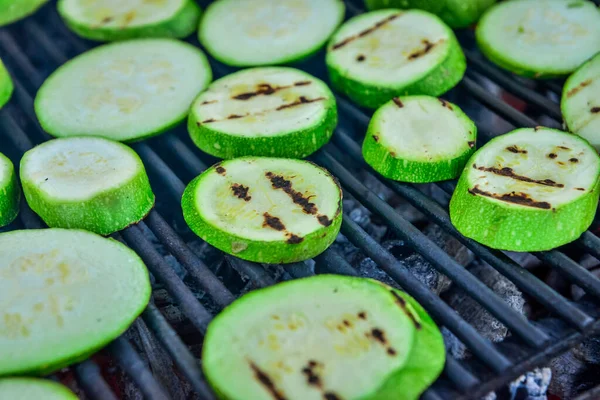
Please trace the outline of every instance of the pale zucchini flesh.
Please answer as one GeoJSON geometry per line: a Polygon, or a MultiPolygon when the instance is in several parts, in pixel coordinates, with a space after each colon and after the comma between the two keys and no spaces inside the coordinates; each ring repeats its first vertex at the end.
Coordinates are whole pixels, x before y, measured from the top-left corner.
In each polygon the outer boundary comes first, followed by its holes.
{"type": "Polygon", "coordinates": [[[0,59],[0,109],[9,101],[13,93],[14,87],[11,77],[9,73],[4,65],[0,59]]]}
{"type": "Polygon", "coordinates": [[[227,76],[212,83],[207,90],[200,95],[192,106],[188,125],[191,138],[200,149],[219,158],[231,158],[245,156],[261,156],[303,158],[317,150],[329,141],[337,122],[337,110],[334,96],[324,82],[302,71],[285,67],[264,67],[243,70],[227,76]]]}
{"type": "Polygon", "coordinates": [[[13,164],[7,157],[0,153],[0,227],[6,226],[14,220],[18,214],[20,197],[20,191],[13,164]]]}
{"type": "Polygon", "coordinates": [[[152,191],[142,162],[137,154],[126,145],[101,138],[85,137],[58,138],[44,143],[25,153],[21,161],[21,180],[25,197],[30,206],[50,227],[83,229],[104,235],[108,235],[140,221],[149,213],[153,206],[155,197],[152,191]]]}
{"type": "Polygon", "coordinates": [[[185,190],[182,200],[183,215],[187,223],[195,233],[210,244],[228,253],[247,260],[266,263],[289,263],[309,259],[321,253],[335,240],[341,224],[342,191],[335,180],[326,170],[306,161],[276,158],[245,157],[222,162],[212,167],[191,182],[185,190]]]}
{"type": "Polygon", "coordinates": [[[26,17],[35,12],[39,8],[49,1],[47,0],[0,0],[0,26],[6,25],[26,17]]]}
{"type": "Polygon", "coordinates": [[[595,150],[584,140],[577,136],[553,129],[540,127],[520,129],[492,140],[473,155],[460,178],[450,204],[450,217],[456,228],[464,235],[493,248],[515,251],[537,251],[548,250],[570,242],[579,237],[591,224],[598,205],[600,160],[595,150]]]}
{"type": "Polygon", "coordinates": [[[143,310],[149,301],[151,291],[148,271],[139,257],[131,250],[119,242],[84,231],[57,229],[42,229],[6,232],[0,235],[0,289],[2,293],[0,327],[0,376],[21,374],[44,375],[86,358],[122,334],[143,310]]]}
{"type": "Polygon", "coordinates": [[[192,45],[172,39],[136,39],[101,46],[82,54],[60,67],[44,82],[35,99],[35,111],[42,127],[53,136],[98,136],[120,141],[131,142],[161,133],[185,119],[195,98],[208,84],[212,78],[211,69],[203,52],[192,45]]]}
{"type": "Polygon", "coordinates": [[[76,400],[79,398],[66,387],[49,379],[44,379],[20,377],[12,377],[10,378],[4,378],[0,379],[0,399],[23,400],[76,400]]]}

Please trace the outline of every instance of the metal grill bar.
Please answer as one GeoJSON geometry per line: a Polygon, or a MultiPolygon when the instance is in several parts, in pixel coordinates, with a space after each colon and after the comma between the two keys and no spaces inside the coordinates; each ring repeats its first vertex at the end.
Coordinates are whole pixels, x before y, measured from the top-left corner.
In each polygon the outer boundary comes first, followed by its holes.
{"type": "Polygon", "coordinates": [[[86,360],[76,365],[73,369],[79,384],[88,396],[93,400],[117,400],[117,398],[102,377],[98,366],[92,360],[86,360]]]}

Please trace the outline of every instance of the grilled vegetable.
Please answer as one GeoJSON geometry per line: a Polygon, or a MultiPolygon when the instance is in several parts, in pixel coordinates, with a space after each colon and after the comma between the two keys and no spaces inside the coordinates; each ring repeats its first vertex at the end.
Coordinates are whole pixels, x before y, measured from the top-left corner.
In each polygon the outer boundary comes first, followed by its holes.
{"type": "Polygon", "coordinates": [[[0,0],[0,26],[6,25],[26,17],[34,12],[49,0],[0,0]]]}
{"type": "Polygon", "coordinates": [[[101,41],[108,41],[144,37],[166,37],[183,38],[193,33],[198,25],[201,10],[194,0],[131,1],[115,0],[99,0],[91,2],[86,0],[59,0],[57,7],[59,13],[67,25],[76,33],[84,38],[101,41]]]}
{"type": "Polygon", "coordinates": [[[73,363],[83,360],[122,334],[143,310],[149,301],[151,291],[148,272],[140,258],[131,250],[122,244],[85,231],[56,229],[14,231],[0,234],[0,290],[2,294],[2,317],[0,321],[0,376],[23,374],[47,374],[73,363]]]}
{"type": "Polygon", "coordinates": [[[384,176],[391,179],[410,182],[434,182],[458,177],[468,159],[474,151],[476,136],[476,126],[457,106],[444,100],[426,96],[410,96],[408,97],[394,98],[376,111],[371,120],[363,146],[363,155],[367,163],[384,176]]]}
{"type": "Polygon", "coordinates": [[[4,65],[0,59],[0,109],[9,101],[12,95],[14,88],[13,83],[11,77],[9,73],[4,65]]]}
{"type": "Polygon", "coordinates": [[[19,209],[20,191],[12,162],[0,152],[0,227],[7,225],[15,219],[18,213],[19,209]]]}
{"type": "Polygon", "coordinates": [[[436,14],[450,26],[454,28],[460,28],[467,27],[476,22],[484,11],[495,3],[498,0],[438,0],[434,1],[426,0],[365,0],[365,4],[369,10],[373,10],[385,8],[415,9],[421,9],[436,14]]]}
{"type": "Polygon", "coordinates": [[[600,151],[600,53],[599,53],[576,71],[565,83],[561,103],[561,108],[564,119],[568,129],[586,139],[595,147],[597,151],[600,151]]]}
{"type": "Polygon", "coordinates": [[[143,219],[153,207],[154,197],[142,162],[134,151],[125,145],[101,138],[83,137],[73,137],[48,141],[27,152],[21,160],[21,180],[25,197],[31,208],[51,227],[84,229],[103,235],[108,235],[122,229],[143,219]]]}
{"type": "Polygon", "coordinates": [[[308,57],[323,47],[330,36],[343,19],[345,8],[342,0],[297,0],[293,1],[263,0],[242,1],[236,0],[221,0],[211,4],[206,10],[199,27],[199,40],[212,56],[226,64],[234,66],[257,66],[289,63],[308,57]]]}
{"type": "Polygon", "coordinates": [[[236,400],[249,399],[258,400],[289,399],[362,399],[399,398],[380,396],[381,386],[390,387],[400,378],[398,374],[409,360],[417,329],[412,313],[407,312],[406,304],[386,288],[368,279],[330,275],[319,275],[313,277],[285,282],[247,294],[228,307],[213,320],[207,331],[203,348],[203,367],[207,379],[222,399],[236,400]]]}
{"type": "Polygon", "coordinates": [[[22,377],[16,378],[8,378],[0,379],[0,399],[38,400],[78,400],[77,396],[64,386],[51,380],[47,379],[26,378],[22,377]]]}
{"type": "Polygon", "coordinates": [[[208,153],[221,158],[231,158],[249,155],[297,158],[303,158],[317,150],[329,140],[337,122],[337,110],[334,96],[324,82],[308,74],[296,69],[281,67],[264,67],[243,70],[215,81],[208,89],[200,95],[192,107],[188,127],[192,139],[199,148],[208,153]]]}
{"type": "Polygon", "coordinates": [[[516,251],[539,251],[548,250],[573,241],[591,225],[598,204],[600,160],[595,150],[584,140],[577,136],[553,129],[539,127],[534,129],[520,129],[493,139],[473,155],[460,178],[450,204],[450,216],[453,224],[463,235],[496,249],[516,251]]]}
{"type": "Polygon", "coordinates": [[[185,118],[194,99],[210,82],[212,75],[206,58],[200,50],[189,44],[170,39],[139,39],[101,46],[79,56],[62,66],[45,81],[35,98],[35,111],[42,127],[53,136],[99,136],[120,141],[135,141],[161,133],[180,122],[185,118]]]}
{"type": "Polygon", "coordinates": [[[493,62],[503,68],[520,75],[536,78],[549,78],[569,74],[600,50],[600,11],[591,1],[583,0],[519,0],[517,1],[504,1],[490,8],[482,17],[477,27],[476,36],[481,51],[493,62]]]}
{"type": "Polygon", "coordinates": [[[333,242],[339,230],[341,222],[342,192],[336,181],[326,170],[306,161],[274,158],[252,158],[248,157],[231,160],[216,164],[191,182],[183,193],[182,206],[185,220],[195,233],[210,244],[228,253],[247,260],[266,263],[289,263],[309,259],[321,253],[333,242]]]}
{"type": "Polygon", "coordinates": [[[332,85],[359,105],[375,109],[396,96],[421,94],[439,96],[456,85],[461,80],[466,68],[465,57],[452,30],[435,15],[419,10],[406,11],[390,9],[370,12],[350,19],[334,35],[328,47],[326,60],[332,85]]]}

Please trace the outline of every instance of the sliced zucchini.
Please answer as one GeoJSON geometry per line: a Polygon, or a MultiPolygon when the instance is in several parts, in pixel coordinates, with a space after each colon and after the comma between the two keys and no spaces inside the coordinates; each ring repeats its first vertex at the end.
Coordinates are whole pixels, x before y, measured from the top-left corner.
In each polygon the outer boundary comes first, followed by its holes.
{"type": "Polygon", "coordinates": [[[15,219],[19,211],[20,191],[12,162],[0,152],[0,227],[7,225],[15,219]]]}
{"type": "Polygon", "coordinates": [[[590,226],[597,208],[599,192],[600,159],[594,149],[583,139],[577,136],[553,129],[539,127],[520,129],[493,139],[473,155],[460,178],[450,203],[450,216],[453,224],[463,235],[496,249],[516,251],[540,251],[552,249],[575,240],[590,226]]]}
{"type": "Polygon", "coordinates": [[[0,109],[9,101],[13,93],[14,87],[11,77],[9,73],[4,65],[0,59],[0,109]]]}
{"type": "Polygon", "coordinates": [[[426,96],[411,96],[407,97],[394,98],[376,111],[369,125],[362,151],[365,161],[382,175],[391,179],[408,182],[433,182],[457,178],[475,149],[476,134],[477,130],[475,124],[456,105],[442,99],[426,96]]]}
{"type": "Polygon", "coordinates": [[[131,142],[161,133],[184,120],[194,99],[210,82],[212,75],[207,59],[201,51],[192,45],[172,39],[137,39],[100,46],[81,55],[61,66],[44,82],[35,99],[35,111],[42,127],[53,136],[99,136],[115,140],[131,142]]]}
{"type": "Polygon", "coordinates": [[[311,55],[324,46],[330,36],[343,19],[345,10],[343,0],[296,0],[292,1],[264,0],[241,1],[237,0],[220,0],[211,4],[206,10],[201,20],[199,31],[199,40],[211,55],[223,63],[234,66],[257,66],[289,63],[303,59],[311,55]]]}
{"type": "Polygon", "coordinates": [[[561,102],[561,108],[564,120],[566,125],[569,130],[585,138],[585,139],[600,152],[600,52],[578,69],[574,74],[569,77],[564,86],[561,102]]]}
{"type": "Polygon", "coordinates": [[[247,294],[233,303],[217,316],[208,327],[203,347],[203,367],[207,379],[221,398],[231,400],[316,399],[377,399],[398,397],[380,397],[378,391],[387,380],[396,378],[396,373],[406,365],[413,346],[416,328],[411,316],[397,304],[398,298],[385,288],[368,279],[333,275],[319,275],[313,277],[285,282],[247,294]]]}
{"type": "Polygon", "coordinates": [[[35,12],[39,8],[49,1],[47,0],[0,0],[0,26],[6,25],[26,17],[35,12]]]}
{"type": "Polygon", "coordinates": [[[126,1],[120,0],[59,0],[57,6],[58,11],[68,27],[84,38],[101,41],[110,41],[144,37],[164,37],[183,38],[193,33],[198,25],[200,14],[200,7],[192,0],[130,0],[126,1]]]}
{"type": "Polygon", "coordinates": [[[290,263],[308,259],[320,254],[335,240],[342,221],[342,192],[335,179],[325,170],[307,161],[275,158],[254,158],[249,157],[230,160],[214,165],[192,181],[183,193],[182,204],[184,218],[192,230],[205,241],[223,251],[243,259],[265,263],[290,263]]]}
{"type": "Polygon", "coordinates": [[[366,7],[370,10],[383,9],[381,8],[420,9],[436,14],[446,23],[451,27],[456,28],[462,28],[467,27],[477,21],[486,9],[493,5],[498,0],[438,0],[434,1],[428,0],[365,0],[366,7]]]}
{"type": "Polygon", "coordinates": [[[21,180],[25,197],[29,205],[50,227],[83,229],[104,235],[108,235],[138,222],[144,218],[153,207],[155,197],[151,189],[144,166],[138,155],[126,145],[101,138],[85,137],[73,137],[52,140],[44,143],[26,152],[21,161],[21,180]]]}
{"type": "Polygon", "coordinates": [[[0,379],[0,399],[37,400],[78,400],[78,397],[66,387],[49,379],[43,379],[19,377],[8,378],[0,379]]]}
{"type": "Polygon", "coordinates": [[[504,1],[490,8],[482,17],[476,29],[476,38],[481,51],[493,62],[503,68],[520,75],[535,78],[550,78],[569,74],[600,50],[600,11],[591,1],[583,0],[520,0],[518,1],[504,1]]]}
{"type": "Polygon", "coordinates": [[[335,34],[329,44],[326,59],[332,86],[348,96],[352,100],[363,107],[376,108],[396,96],[425,94],[423,95],[439,96],[455,86],[462,78],[466,69],[465,57],[452,30],[435,15],[419,10],[406,11],[391,9],[387,9],[362,14],[347,21],[335,34]]]}
{"type": "Polygon", "coordinates": [[[83,360],[122,334],[143,310],[149,301],[151,291],[148,271],[139,257],[131,250],[115,240],[107,239],[86,231],[55,229],[13,231],[0,234],[0,290],[2,296],[0,326],[0,376],[22,374],[47,374],[73,363],[83,360]]]}
{"type": "Polygon", "coordinates": [[[279,157],[302,158],[314,152],[328,142],[337,123],[337,110],[334,96],[324,82],[300,70],[284,67],[264,67],[243,70],[215,81],[195,102],[190,113],[188,127],[192,140],[202,150],[217,157],[230,158],[250,155],[279,157]]]}

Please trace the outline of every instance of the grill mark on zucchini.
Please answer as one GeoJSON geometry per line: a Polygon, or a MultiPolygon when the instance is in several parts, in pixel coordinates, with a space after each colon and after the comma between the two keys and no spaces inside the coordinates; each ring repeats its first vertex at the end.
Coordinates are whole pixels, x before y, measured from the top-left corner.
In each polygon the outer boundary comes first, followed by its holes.
{"type": "Polygon", "coordinates": [[[273,381],[266,372],[262,371],[255,363],[250,361],[250,366],[254,372],[256,378],[266,389],[271,395],[274,399],[279,400],[287,400],[283,393],[276,387],[273,381]]]}
{"type": "Polygon", "coordinates": [[[289,244],[297,244],[301,243],[304,239],[305,238],[296,235],[292,233],[287,233],[288,239],[286,242],[289,244]]]}
{"type": "Polygon", "coordinates": [[[262,95],[270,95],[282,90],[291,88],[297,86],[304,86],[308,85],[312,83],[311,81],[300,81],[294,83],[290,85],[277,86],[273,87],[272,85],[268,83],[258,84],[256,90],[252,92],[248,92],[242,93],[232,97],[232,99],[237,100],[247,100],[254,97],[262,95]]]}
{"type": "Polygon", "coordinates": [[[451,107],[450,103],[445,100],[441,98],[438,98],[443,107],[450,109],[448,110],[453,110],[452,105],[451,107]]]}
{"type": "Polygon", "coordinates": [[[474,141],[468,141],[468,143],[467,143],[470,148],[473,148],[475,146],[476,142],[474,141]]]}
{"type": "Polygon", "coordinates": [[[528,153],[527,150],[522,149],[520,148],[516,145],[514,145],[506,147],[506,150],[516,154],[520,153],[521,154],[526,154],[528,153]]]}
{"type": "Polygon", "coordinates": [[[600,113],[600,106],[595,106],[597,107],[592,107],[590,110],[590,112],[595,114],[596,113],[600,113]]]}
{"type": "Polygon", "coordinates": [[[588,79],[582,82],[577,86],[572,89],[567,93],[567,97],[569,98],[573,96],[579,92],[581,90],[592,83],[592,79],[588,79]]]}
{"type": "Polygon", "coordinates": [[[218,102],[218,100],[206,100],[201,103],[201,105],[206,105],[213,104],[218,102]]]}
{"type": "Polygon", "coordinates": [[[247,202],[251,200],[252,197],[248,195],[249,189],[249,187],[236,183],[235,183],[231,185],[231,187],[232,191],[235,196],[247,202]]]}
{"type": "Polygon", "coordinates": [[[226,169],[220,165],[220,163],[215,166],[215,168],[216,172],[221,175],[225,175],[226,173],[226,169]]]}
{"type": "Polygon", "coordinates": [[[306,104],[324,100],[326,99],[324,97],[320,97],[313,99],[308,99],[304,96],[300,96],[298,100],[291,103],[284,104],[276,108],[276,111],[279,111],[285,109],[294,107],[302,104],[306,104]]]}
{"type": "Polygon", "coordinates": [[[362,31],[357,34],[349,36],[349,37],[337,43],[332,46],[332,50],[336,50],[345,46],[353,41],[363,37],[373,32],[402,15],[402,13],[397,13],[399,14],[394,14],[374,24],[373,26],[362,31]]]}
{"type": "Polygon", "coordinates": [[[358,62],[362,62],[365,61],[366,57],[365,55],[361,54],[360,54],[356,57],[356,61],[358,62]]]}
{"type": "Polygon", "coordinates": [[[422,327],[421,323],[417,320],[414,314],[409,310],[406,302],[403,298],[393,291],[389,292],[394,296],[397,303],[403,310],[405,313],[411,320],[415,326],[416,330],[420,330],[422,327]]]}
{"type": "Polygon", "coordinates": [[[404,106],[404,105],[399,98],[395,97],[394,96],[393,101],[396,105],[397,106],[399,107],[397,108],[403,108],[404,106]]]}
{"type": "Polygon", "coordinates": [[[320,364],[312,360],[308,362],[307,366],[303,368],[301,372],[306,376],[306,380],[308,385],[315,386],[322,389],[322,382],[321,378],[318,373],[315,372],[315,368],[320,365],[320,364]]]}
{"type": "Polygon", "coordinates": [[[282,231],[286,230],[286,228],[279,218],[271,215],[267,212],[266,211],[263,215],[264,218],[263,227],[268,227],[278,231],[282,231]]]}
{"type": "Polygon", "coordinates": [[[469,189],[469,193],[473,195],[478,195],[486,197],[492,198],[510,203],[517,204],[530,207],[544,209],[552,209],[551,204],[545,201],[539,202],[533,199],[526,193],[519,192],[521,193],[514,192],[502,194],[498,194],[484,191],[480,189],[477,184],[475,187],[469,189]]]}
{"type": "Polygon", "coordinates": [[[533,179],[522,175],[515,174],[512,168],[506,167],[499,168],[493,167],[485,167],[481,166],[477,167],[474,163],[472,167],[480,171],[489,172],[498,175],[513,178],[513,179],[525,182],[539,184],[541,185],[559,188],[564,188],[564,184],[557,183],[552,180],[548,179],[540,180],[533,179]]]}
{"type": "Polygon", "coordinates": [[[421,43],[425,46],[423,48],[416,51],[412,53],[408,56],[408,60],[414,60],[425,55],[430,52],[433,47],[442,42],[443,42],[443,39],[438,41],[434,43],[432,43],[427,39],[423,39],[421,43]]]}

